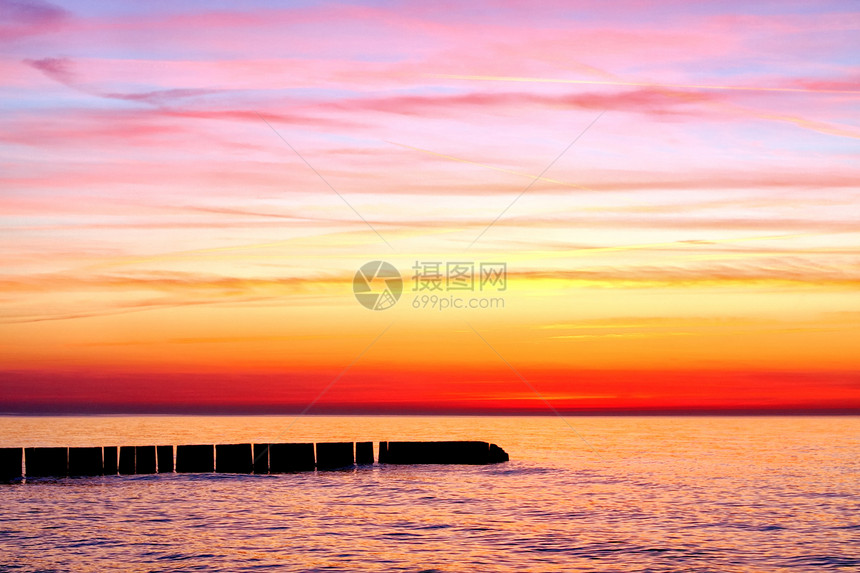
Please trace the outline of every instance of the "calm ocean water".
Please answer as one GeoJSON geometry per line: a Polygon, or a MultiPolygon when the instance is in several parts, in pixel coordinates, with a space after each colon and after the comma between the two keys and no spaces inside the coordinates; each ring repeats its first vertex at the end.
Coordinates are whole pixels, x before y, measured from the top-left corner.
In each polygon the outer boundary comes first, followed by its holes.
{"type": "Polygon", "coordinates": [[[0,417],[0,446],[112,445],[291,441],[469,439],[493,441],[509,451],[512,462],[491,466],[385,466],[347,471],[269,476],[181,475],[46,480],[0,487],[0,571],[249,571],[275,568],[286,571],[770,571],[860,570],[860,417],[569,417],[575,431],[554,417],[184,417],[146,417],[0,417]]]}

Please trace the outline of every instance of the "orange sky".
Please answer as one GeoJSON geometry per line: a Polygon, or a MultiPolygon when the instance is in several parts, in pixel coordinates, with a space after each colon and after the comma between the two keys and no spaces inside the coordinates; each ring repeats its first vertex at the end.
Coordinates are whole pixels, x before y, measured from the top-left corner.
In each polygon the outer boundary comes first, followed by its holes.
{"type": "Polygon", "coordinates": [[[539,9],[516,4],[441,10],[409,3],[275,7],[253,2],[217,12],[192,3],[166,7],[39,4],[40,10],[16,8],[0,32],[0,97],[5,111],[0,120],[0,412],[297,412],[312,404],[311,412],[544,412],[559,411],[769,410],[860,411],[860,170],[855,8],[851,3],[824,3],[802,15],[778,4],[666,3],[664,10],[549,3],[539,9]],[[415,291],[415,263],[506,263],[506,289],[415,291]],[[403,294],[392,308],[368,311],[353,296],[355,272],[366,262],[389,261],[403,278],[403,294]],[[439,308],[428,296],[491,308],[439,308]]]}

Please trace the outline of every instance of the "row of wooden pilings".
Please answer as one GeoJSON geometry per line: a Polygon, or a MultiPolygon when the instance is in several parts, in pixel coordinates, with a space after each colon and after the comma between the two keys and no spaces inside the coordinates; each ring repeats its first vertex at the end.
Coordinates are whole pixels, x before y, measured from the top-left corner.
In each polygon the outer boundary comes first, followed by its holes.
{"type": "MultiPolygon", "coordinates": [[[[0,448],[0,481],[9,482],[23,478],[180,473],[206,473],[269,474],[338,469],[374,464],[374,442],[330,442],[326,443],[303,443],[129,446],[0,448]]],[[[478,441],[438,441],[434,442],[378,442],[379,464],[487,464],[508,461],[508,454],[497,445],[478,441]]]]}

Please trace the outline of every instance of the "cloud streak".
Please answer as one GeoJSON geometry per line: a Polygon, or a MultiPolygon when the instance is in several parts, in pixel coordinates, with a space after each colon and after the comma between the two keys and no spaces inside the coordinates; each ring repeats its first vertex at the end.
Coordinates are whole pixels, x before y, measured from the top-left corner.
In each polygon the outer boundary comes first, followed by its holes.
{"type": "MultiPolygon", "coordinates": [[[[195,376],[213,370],[251,377],[257,395],[279,390],[283,397],[261,405],[227,390],[206,404],[270,408],[294,404],[347,358],[369,326],[397,314],[402,328],[356,366],[357,385],[330,407],[419,410],[442,399],[455,411],[531,411],[532,405],[478,339],[455,318],[412,311],[409,291],[389,314],[368,311],[356,303],[351,289],[355,271],[364,262],[387,259],[407,276],[415,261],[459,261],[467,244],[500,213],[504,213],[469,258],[508,262],[507,306],[475,318],[505,358],[531,372],[565,408],[800,406],[831,407],[857,398],[832,376],[823,395],[812,389],[815,373],[860,371],[849,343],[860,335],[851,319],[860,280],[858,126],[857,7],[846,0],[797,7],[783,3],[703,2],[477,2],[461,5],[402,2],[278,6],[252,1],[222,9],[200,6],[76,4],[0,0],[0,234],[0,370],[36,373],[0,375],[20,404],[39,404],[39,391],[53,392],[52,375],[70,368],[97,374],[123,371],[141,388],[104,398],[113,406],[186,407],[202,394],[195,376]],[[798,379],[746,375],[729,392],[718,373],[782,369],[798,379]],[[142,382],[144,371],[167,374],[179,390],[155,406],[147,399],[172,385],[142,382]],[[558,152],[601,111],[600,123],[562,157],[558,152]],[[273,137],[267,122],[308,162],[304,163],[273,137]],[[279,386],[258,373],[290,372],[279,386]],[[360,219],[379,230],[394,249],[386,249],[360,219]],[[391,400],[369,398],[368,389],[389,391],[391,400]]],[[[65,402],[82,408],[90,390],[65,402]]]]}

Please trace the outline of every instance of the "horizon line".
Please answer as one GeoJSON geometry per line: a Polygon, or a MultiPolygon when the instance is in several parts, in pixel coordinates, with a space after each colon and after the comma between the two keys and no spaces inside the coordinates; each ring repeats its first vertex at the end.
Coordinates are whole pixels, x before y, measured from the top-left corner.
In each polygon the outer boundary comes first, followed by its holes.
{"type": "Polygon", "coordinates": [[[368,411],[326,411],[302,414],[298,411],[292,412],[278,412],[254,410],[201,409],[196,411],[184,410],[101,410],[85,411],[64,409],[55,411],[39,410],[0,411],[0,417],[98,417],[173,416],[192,417],[214,416],[223,417],[328,417],[550,417],[568,416],[585,417],[697,417],[743,416],[756,417],[797,416],[860,416],[860,407],[840,408],[684,408],[620,409],[601,409],[551,412],[525,411],[450,411],[404,411],[390,412],[368,411]]]}

